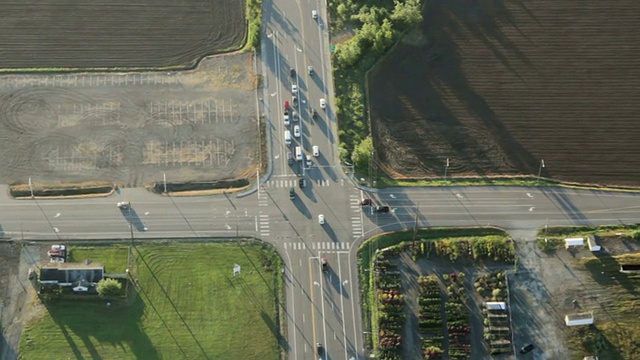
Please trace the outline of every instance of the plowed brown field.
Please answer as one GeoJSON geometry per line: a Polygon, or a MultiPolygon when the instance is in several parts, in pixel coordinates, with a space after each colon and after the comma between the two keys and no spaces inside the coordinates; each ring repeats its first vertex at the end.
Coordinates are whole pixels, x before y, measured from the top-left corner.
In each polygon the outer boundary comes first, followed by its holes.
{"type": "Polygon", "coordinates": [[[450,158],[449,175],[478,175],[537,174],[543,159],[545,164],[541,175],[561,180],[605,184],[640,185],[640,147],[637,142],[640,137],[640,28],[638,21],[640,2],[635,0],[608,2],[588,0],[583,2],[539,0],[524,1],[510,0],[428,0],[422,33],[409,35],[371,75],[369,85],[373,136],[381,166],[393,175],[415,177],[443,176],[446,162],[450,158]]]}
{"type": "Polygon", "coordinates": [[[0,2],[0,68],[63,68],[193,66],[203,55],[241,46],[245,33],[244,1],[230,0],[130,0],[123,1],[105,0],[78,1],[73,0],[23,0],[0,2]]]}

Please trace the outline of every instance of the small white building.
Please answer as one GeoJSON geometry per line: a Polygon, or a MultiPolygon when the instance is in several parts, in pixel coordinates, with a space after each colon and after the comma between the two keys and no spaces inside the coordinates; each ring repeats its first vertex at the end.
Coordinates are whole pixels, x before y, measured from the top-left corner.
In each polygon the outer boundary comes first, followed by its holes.
{"type": "Polygon", "coordinates": [[[485,305],[487,310],[494,311],[506,311],[506,303],[504,302],[486,302],[485,305]]]}
{"type": "Polygon", "coordinates": [[[575,326],[590,325],[594,323],[594,318],[593,313],[589,312],[590,313],[581,313],[566,315],[565,318],[565,322],[567,326],[575,326]]]}
{"type": "Polygon", "coordinates": [[[580,246],[584,246],[584,238],[566,238],[565,241],[565,248],[576,247],[580,246]]]}
{"type": "Polygon", "coordinates": [[[601,246],[597,244],[595,236],[592,234],[587,237],[588,248],[589,246],[590,251],[595,252],[599,251],[601,250],[601,246]]]}

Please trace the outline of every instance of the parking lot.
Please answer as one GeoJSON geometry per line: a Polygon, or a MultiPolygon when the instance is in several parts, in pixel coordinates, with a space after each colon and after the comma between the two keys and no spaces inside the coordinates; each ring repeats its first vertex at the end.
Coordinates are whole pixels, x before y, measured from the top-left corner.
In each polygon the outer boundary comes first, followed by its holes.
{"type": "Polygon", "coordinates": [[[138,186],[163,179],[164,173],[170,182],[240,177],[254,172],[258,157],[258,127],[256,109],[255,79],[251,71],[251,54],[236,54],[205,59],[197,70],[175,73],[122,73],[42,75],[0,75],[0,165],[4,170],[0,176],[0,183],[26,182],[29,177],[35,182],[80,182],[102,180],[113,181],[126,186],[138,186]]]}

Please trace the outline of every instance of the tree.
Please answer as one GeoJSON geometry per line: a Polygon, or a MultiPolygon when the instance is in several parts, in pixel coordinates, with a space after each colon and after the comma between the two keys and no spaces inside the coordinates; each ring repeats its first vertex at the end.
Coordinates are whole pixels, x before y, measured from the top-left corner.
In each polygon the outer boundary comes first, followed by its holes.
{"type": "Polygon", "coordinates": [[[406,28],[411,28],[415,27],[422,22],[423,18],[421,11],[422,5],[420,0],[407,0],[403,2],[399,0],[394,0],[394,9],[391,15],[391,20],[399,22],[406,28]]]}
{"type": "Polygon", "coordinates": [[[371,156],[373,151],[373,143],[371,137],[367,137],[361,141],[358,145],[356,145],[352,154],[352,160],[355,167],[361,170],[368,169],[369,164],[371,160],[371,156]]]}
{"type": "Polygon", "coordinates": [[[97,291],[100,296],[115,296],[121,294],[122,286],[120,282],[115,279],[110,278],[106,278],[99,281],[97,285],[97,291]]]}

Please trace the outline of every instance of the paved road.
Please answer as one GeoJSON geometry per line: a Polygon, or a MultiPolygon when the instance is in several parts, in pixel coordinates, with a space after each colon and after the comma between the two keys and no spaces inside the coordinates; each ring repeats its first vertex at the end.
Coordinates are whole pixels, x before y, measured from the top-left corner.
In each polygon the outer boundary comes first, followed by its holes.
{"type": "Polygon", "coordinates": [[[173,237],[254,236],[273,243],[284,257],[286,265],[287,316],[289,333],[287,345],[291,359],[314,359],[314,344],[321,341],[326,347],[328,358],[335,359],[364,358],[358,294],[355,255],[356,243],[376,233],[412,227],[417,211],[420,226],[496,225],[523,236],[519,240],[531,239],[536,229],[543,226],[570,225],[630,224],[639,222],[639,194],[556,188],[493,187],[386,189],[371,194],[376,202],[388,204],[394,212],[375,215],[356,204],[362,193],[350,183],[339,179],[327,186],[313,185],[297,192],[299,196],[293,202],[288,199],[288,186],[272,178],[255,194],[241,199],[221,195],[208,197],[165,197],[154,195],[142,189],[123,189],[121,193],[107,198],[68,200],[11,200],[1,191],[0,204],[4,210],[0,223],[3,235],[19,239],[130,238],[132,222],[134,238],[173,237]],[[322,274],[318,262],[320,257],[328,257],[331,268],[328,274],[322,274]],[[132,212],[121,211],[114,205],[121,200],[132,201],[132,212]],[[328,224],[320,227],[314,214],[318,211],[324,212],[328,224]]]}

